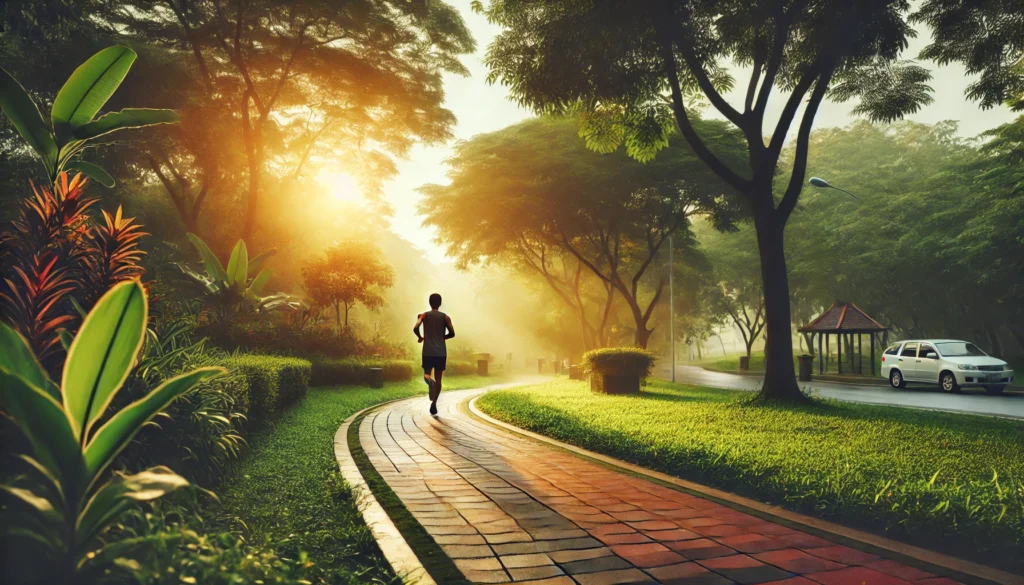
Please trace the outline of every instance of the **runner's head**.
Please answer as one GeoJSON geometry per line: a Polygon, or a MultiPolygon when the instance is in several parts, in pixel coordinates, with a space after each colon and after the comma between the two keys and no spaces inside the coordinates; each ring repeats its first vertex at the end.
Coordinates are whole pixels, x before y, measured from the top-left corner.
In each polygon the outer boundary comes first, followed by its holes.
{"type": "Polygon", "coordinates": [[[434,293],[429,296],[429,304],[432,309],[437,310],[441,306],[442,300],[441,294],[434,293]]]}

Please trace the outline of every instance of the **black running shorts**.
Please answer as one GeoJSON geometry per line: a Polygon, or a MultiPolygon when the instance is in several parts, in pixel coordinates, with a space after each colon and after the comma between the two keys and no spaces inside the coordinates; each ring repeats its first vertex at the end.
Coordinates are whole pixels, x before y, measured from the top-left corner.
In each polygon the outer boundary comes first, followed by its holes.
{"type": "Polygon", "coordinates": [[[422,367],[427,373],[431,370],[444,371],[446,367],[446,356],[422,356],[422,367]]]}

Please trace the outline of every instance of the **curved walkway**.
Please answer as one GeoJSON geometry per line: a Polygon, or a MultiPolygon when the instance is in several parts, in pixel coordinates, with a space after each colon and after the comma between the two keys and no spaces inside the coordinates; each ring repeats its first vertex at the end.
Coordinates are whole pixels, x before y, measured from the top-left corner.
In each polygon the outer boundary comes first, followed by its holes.
{"type": "Polygon", "coordinates": [[[439,417],[429,416],[426,397],[390,403],[364,417],[359,429],[359,442],[373,465],[412,514],[473,583],[525,582],[540,585],[643,583],[713,585],[774,583],[781,585],[956,585],[955,581],[829,541],[710,501],[623,473],[481,422],[459,410],[459,405],[479,391],[445,392],[439,402],[439,417]]]}

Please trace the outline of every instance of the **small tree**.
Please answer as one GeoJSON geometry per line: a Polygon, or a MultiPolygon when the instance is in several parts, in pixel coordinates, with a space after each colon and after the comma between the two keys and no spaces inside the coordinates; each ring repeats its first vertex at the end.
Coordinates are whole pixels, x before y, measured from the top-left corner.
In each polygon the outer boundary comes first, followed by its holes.
{"type": "Polygon", "coordinates": [[[394,274],[392,268],[381,260],[379,251],[374,245],[356,241],[339,242],[327,249],[323,257],[313,260],[303,268],[305,287],[310,297],[319,305],[334,307],[339,337],[349,329],[349,311],[358,303],[371,310],[380,307],[386,302],[379,290],[392,287],[394,274]],[[342,307],[345,311],[342,319],[342,307]]]}

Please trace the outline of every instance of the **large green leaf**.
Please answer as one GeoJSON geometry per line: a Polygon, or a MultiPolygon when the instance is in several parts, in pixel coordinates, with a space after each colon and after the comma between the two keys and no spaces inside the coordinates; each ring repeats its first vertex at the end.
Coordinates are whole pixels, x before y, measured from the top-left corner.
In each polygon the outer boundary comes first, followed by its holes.
{"type": "Polygon", "coordinates": [[[207,272],[212,279],[219,282],[226,282],[228,279],[227,273],[219,260],[216,256],[209,248],[204,241],[194,234],[188,232],[187,237],[200,254],[207,272]]]}
{"type": "Polygon", "coordinates": [[[80,443],[84,444],[91,426],[107,407],[129,374],[144,338],[148,310],[145,293],[140,282],[134,280],[116,285],[100,298],[83,323],[68,353],[63,375],[62,387],[65,409],[80,443]]]}
{"type": "Polygon", "coordinates": [[[73,135],[76,140],[86,140],[98,137],[118,130],[138,128],[161,124],[178,123],[180,119],[177,113],[172,110],[164,109],[127,108],[120,111],[108,113],[95,120],[75,129],[73,135]]]}
{"type": "Polygon", "coordinates": [[[99,51],[75,70],[56,96],[51,112],[51,119],[54,129],[60,133],[62,128],[68,127],[74,129],[89,123],[105,104],[117,89],[127,74],[137,56],[130,48],[122,46],[113,46],[99,51]]]}
{"type": "Polygon", "coordinates": [[[244,292],[247,284],[248,276],[248,257],[246,245],[243,240],[239,240],[233,250],[229,260],[227,271],[229,287],[233,288],[240,293],[244,292]]]}
{"type": "Polygon", "coordinates": [[[177,397],[203,380],[224,373],[225,369],[208,367],[195,370],[166,381],[143,398],[123,408],[98,430],[85,448],[86,471],[92,477],[98,475],[129,442],[144,424],[161,411],[177,397]]]}
{"type": "Polygon", "coordinates": [[[49,174],[56,163],[58,147],[49,127],[44,120],[37,106],[17,80],[0,66],[0,107],[26,142],[32,147],[43,160],[49,174]]]}
{"type": "Polygon", "coordinates": [[[272,248],[249,259],[249,264],[248,271],[251,273],[256,273],[260,271],[264,262],[276,253],[276,248],[272,248]]]}
{"type": "Polygon", "coordinates": [[[258,296],[262,294],[262,290],[271,275],[269,268],[261,271],[253,280],[248,289],[255,295],[258,296]]]}
{"type": "Polygon", "coordinates": [[[115,181],[109,173],[97,165],[81,160],[74,160],[65,165],[65,169],[77,170],[106,187],[110,188],[115,185],[115,181]]]}
{"type": "Polygon", "coordinates": [[[31,384],[48,392],[56,401],[61,399],[60,391],[47,375],[36,358],[25,339],[16,331],[4,323],[0,322],[0,369],[5,370],[11,374],[21,377],[31,384]]]}
{"type": "Polygon", "coordinates": [[[158,466],[133,475],[116,474],[115,478],[100,487],[86,505],[78,519],[78,538],[83,542],[88,542],[94,537],[127,506],[138,501],[148,501],[161,497],[166,494],[189,485],[188,481],[165,466],[158,466]]]}
{"type": "Polygon", "coordinates": [[[43,390],[8,372],[0,370],[0,408],[15,424],[29,440],[36,459],[48,470],[62,482],[62,486],[66,493],[73,493],[80,482],[83,465],[82,453],[64,410],[58,402],[43,390]]]}

